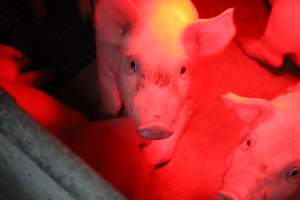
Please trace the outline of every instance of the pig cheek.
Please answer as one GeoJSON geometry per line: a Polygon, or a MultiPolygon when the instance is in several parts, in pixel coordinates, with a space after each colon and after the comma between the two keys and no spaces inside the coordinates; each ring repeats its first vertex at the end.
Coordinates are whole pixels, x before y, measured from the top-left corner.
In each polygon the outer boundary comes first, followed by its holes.
{"type": "Polygon", "coordinates": [[[191,84],[189,83],[191,82],[190,75],[186,75],[183,80],[179,78],[176,88],[177,92],[176,91],[178,98],[178,99],[181,105],[182,104],[183,104],[187,98],[187,97],[189,93],[191,84]]]}
{"type": "Polygon", "coordinates": [[[249,159],[243,155],[245,153],[243,152],[239,152],[239,150],[238,149],[230,159],[230,162],[229,167],[226,172],[224,178],[223,184],[223,188],[226,190],[232,191],[236,193],[240,196],[245,197],[249,195],[255,184],[255,174],[253,166],[249,163],[251,163],[249,159]]]}
{"type": "Polygon", "coordinates": [[[271,185],[272,191],[272,198],[270,198],[276,200],[287,199],[298,199],[300,196],[299,185],[300,183],[291,183],[288,181],[284,180],[280,180],[280,182],[276,181],[278,182],[272,186],[271,185]]]}
{"type": "Polygon", "coordinates": [[[119,77],[118,82],[120,92],[123,104],[125,108],[126,113],[137,123],[138,119],[136,114],[135,113],[134,105],[133,100],[137,92],[137,78],[133,76],[132,77],[125,75],[127,74],[122,73],[119,77]]]}
{"type": "Polygon", "coordinates": [[[137,83],[134,86],[134,88],[131,93],[131,95],[127,102],[127,106],[125,106],[128,114],[134,121],[137,126],[141,125],[142,121],[142,116],[143,116],[141,112],[145,106],[146,107],[147,107],[147,103],[146,101],[142,101],[142,102],[137,101],[137,97],[140,95],[140,91],[143,90],[143,84],[137,83]]]}
{"type": "Polygon", "coordinates": [[[293,194],[296,190],[297,188],[292,186],[288,184],[286,184],[286,180],[281,180],[283,179],[278,180],[278,177],[270,177],[269,175],[265,175],[266,178],[260,183],[258,183],[256,187],[252,193],[252,199],[266,199],[277,200],[288,199],[292,199],[293,194]],[[269,180],[272,179],[274,180],[269,180]]]}

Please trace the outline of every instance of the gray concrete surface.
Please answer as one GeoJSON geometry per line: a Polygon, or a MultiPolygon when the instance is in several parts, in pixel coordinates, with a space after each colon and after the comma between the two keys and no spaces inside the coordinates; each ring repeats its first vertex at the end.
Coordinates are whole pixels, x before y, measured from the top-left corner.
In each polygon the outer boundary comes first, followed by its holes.
{"type": "Polygon", "coordinates": [[[115,191],[104,179],[100,177],[58,141],[49,134],[26,114],[14,103],[13,99],[2,90],[0,90],[0,195],[0,199],[5,198],[9,200],[80,200],[125,199],[122,195],[115,191]]]}

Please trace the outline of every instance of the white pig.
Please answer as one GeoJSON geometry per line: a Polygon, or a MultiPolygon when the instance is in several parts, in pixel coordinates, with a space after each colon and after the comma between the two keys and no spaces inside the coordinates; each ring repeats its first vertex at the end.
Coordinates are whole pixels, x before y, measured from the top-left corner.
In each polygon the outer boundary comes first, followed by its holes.
{"type": "Polygon", "coordinates": [[[242,135],[242,140],[231,156],[228,163],[228,169],[225,175],[222,188],[219,193],[218,200],[293,200],[300,199],[300,125],[299,121],[300,117],[300,87],[295,89],[270,101],[263,99],[242,97],[232,94],[225,95],[224,98],[227,105],[235,109],[246,125],[242,135]]]}
{"type": "Polygon", "coordinates": [[[272,4],[272,9],[270,14],[266,28],[262,36],[257,40],[253,40],[249,39],[242,42],[241,43],[242,48],[245,53],[251,57],[264,62],[274,67],[278,67],[282,66],[285,54],[290,56],[296,64],[300,66],[300,26],[299,22],[300,16],[300,0],[274,0],[269,2],[272,4]]]}
{"type": "Polygon", "coordinates": [[[155,163],[160,163],[168,160],[178,138],[187,119],[188,107],[191,103],[186,100],[190,83],[191,57],[209,55],[222,50],[230,41],[235,34],[235,30],[232,20],[233,9],[229,9],[213,19],[199,19],[195,6],[188,0],[96,0],[95,13],[96,47],[96,52],[101,102],[100,108],[103,116],[116,117],[123,105],[128,115],[134,120],[139,134],[145,138],[155,140],[164,139],[174,135],[163,143],[163,150],[155,144],[152,148],[160,152],[151,159],[155,163]]]}

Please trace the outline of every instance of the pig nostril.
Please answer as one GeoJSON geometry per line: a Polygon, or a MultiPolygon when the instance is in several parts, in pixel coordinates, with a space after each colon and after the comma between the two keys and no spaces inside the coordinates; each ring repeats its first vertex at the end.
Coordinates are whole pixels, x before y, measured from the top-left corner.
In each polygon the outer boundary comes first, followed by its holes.
{"type": "Polygon", "coordinates": [[[218,200],[238,200],[236,197],[228,193],[224,192],[219,192],[218,195],[218,200]]]}
{"type": "Polygon", "coordinates": [[[143,137],[147,139],[156,140],[164,139],[170,137],[173,133],[173,131],[171,127],[170,127],[166,124],[158,122],[153,122],[139,127],[138,130],[139,134],[143,137]]]}

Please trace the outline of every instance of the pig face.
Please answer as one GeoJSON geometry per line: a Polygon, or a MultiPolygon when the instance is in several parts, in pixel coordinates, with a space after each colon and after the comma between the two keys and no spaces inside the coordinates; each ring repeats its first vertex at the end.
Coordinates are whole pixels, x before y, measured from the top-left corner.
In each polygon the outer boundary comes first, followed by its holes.
{"type": "Polygon", "coordinates": [[[166,138],[173,134],[173,127],[176,122],[177,117],[187,96],[190,83],[190,72],[191,68],[188,59],[182,55],[182,57],[169,55],[167,52],[163,52],[164,48],[153,42],[150,48],[142,50],[141,46],[147,46],[142,41],[137,43],[139,45],[132,44],[129,51],[126,52],[122,55],[121,62],[118,74],[118,81],[120,88],[120,93],[125,107],[129,115],[133,118],[137,125],[139,133],[146,138],[166,138]]]}
{"type": "Polygon", "coordinates": [[[186,98],[190,82],[189,64],[183,63],[181,65],[175,64],[174,68],[169,71],[160,66],[150,69],[141,65],[143,65],[141,61],[131,56],[124,58],[121,70],[123,70],[119,77],[120,89],[124,105],[128,113],[134,120],[138,126],[138,130],[141,135],[146,138],[166,138],[173,134],[173,126],[175,123],[179,112],[186,98]]]}
{"type": "Polygon", "coordinates": [[[276,99],[271,102],[261,99],[255,99],[239,97],[232,94],[225,96],[225,102],[235,108],[240,116],[249,126],[245,128],[241,142],[229,160],[228,170],[225,175],[223,183],[223,187],[219,193],[218,200],[282,200],[299,199],[300,195],[299,189],[300,183],[300,155],[299,138],[300,124],[298,123],[300,106],[293,106],[292,100],[299,102],[300,98],[299,91],[297,95],[291,94],[287,96],[276,99]]]}
{"type": "MultiPolygon", "coordinates": [[[[118,93],[128,115],[135,121],[140,135],[148,139],[162,139],[171,136],[174,132],[174,127],[177,122],[179,114],[186,100],[190,84],[190,80],[192,61],[192,57],[207,55],[220,51],[230,42],[235,32],[232,20],[233,9],[228,10],[216,17],[208,20],[198,20],[196,11],[190,1],[141,1],[137,3],[134,1],[123,1],[122,6],[118,6],[118,0],[113,1],[102,1],[102,7],[107,8],[102,12],[107,12],[109,17],[106,22],[111,21],[109,25],[112,29],[106,30],[99,28],[97,35],[101,35],[101,39],[114,45],[117,51],[118,58],[112,58],[118,60],[116,67],[112,70],[117,83],[118,93]],[[112,16],[111,12],[115,12],[119,11],[112,16]],[[108,6],[112,10],[108,12],[108,6]]],[[[101,27],[108,24],[100,24],[101,27]]],[[[100,5],[96,6],[100,9],[100,5]]]]}

